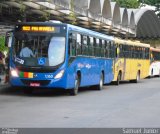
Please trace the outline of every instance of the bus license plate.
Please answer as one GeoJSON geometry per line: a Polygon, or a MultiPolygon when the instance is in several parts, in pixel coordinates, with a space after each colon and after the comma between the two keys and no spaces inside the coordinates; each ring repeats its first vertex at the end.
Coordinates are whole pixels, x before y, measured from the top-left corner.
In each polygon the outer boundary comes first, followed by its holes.
{"type": "Polygon", "coordinates": [[[40,83],[30,83],[30,86],[35,87],[39,87],[40,85],[40,83]]]}

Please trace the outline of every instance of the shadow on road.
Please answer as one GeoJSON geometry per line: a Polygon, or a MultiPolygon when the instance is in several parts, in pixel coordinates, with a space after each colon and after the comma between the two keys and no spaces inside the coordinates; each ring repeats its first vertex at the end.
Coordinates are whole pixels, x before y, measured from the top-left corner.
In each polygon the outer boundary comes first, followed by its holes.
{"type": "MultiPolygon", "coordinates": [[[[142,80],[138,81],[138,83],[131,82],[128,80],[129,81],[125,80],[127,81],[120,81],[120,84],[118,86],[120,86],[126,84],[135,84],[142,83],[142,80]]],[[[117,86],[116,83],[114,82],[112,82],[108,85],[111,86],[117,86]]]]}
{"type": "Polygon", "coordinates": [[[10,85],[3,85],[5,86],[0,86],[0,95],[22,95],[23,93],[23,92],[14,88],[11,88],[10,85]]]}
{"type": "MultiPolygon", "coordinates": [[[[49,89],[41,88],[43,89],[33,88],[27,88],[29,89],[33,89],[33,92],[28,94],[29,93],[26,93],[23,91],[28,89],[23,89],[23,87],[21,88],[22,87],[12,88],[11,86],[7,85],[7,86],[0,87],[0,95],[4,95],[17,96],[35,97],[51,97],[66,96],[70,96],[69,90],[59,89],[49,89]]],[[[79,94],[83,94],[83,93],[96,91],[98,91],[93,88],[89,87],[84,87],[86,88],[80,88],[79,90],[79,94]]]]}
{"type": "MultiPolygon", "coordinates": [[[[58,89],[50,89],[44,88],[46,89],[42,88],[43,89],[38,88],[34,88],[32,93],[30,94],[24,93],[24,90],[31,89],[29,88],[24,89],[23,87],[12,88],[8,85],[2,86],[0,84],[0,95],[5,95],[18,96],[39,97],[49,97],[66,96],[70,96],[69,91],[70,90],[58,89]]],[[[93,87],[87,87],[83,88],[80,88],[79,90],[79,94],[77,95],[84,94],[91,92],[95,92],[99,91],[97,90],[93,87]]],[[[121,81],[119,86],[127,84],[135,84],[137,83],[132,83],[128,81],[121,81]]],[[[116,86],[114,82],[113,82],[109,84],[105,84],[104,88],[106,88],[108,89],[107,85],[108,86],[116,86]]],[[[137,84],[145,82],[144,81],[144,80],[140,80],[137,84]]]]}

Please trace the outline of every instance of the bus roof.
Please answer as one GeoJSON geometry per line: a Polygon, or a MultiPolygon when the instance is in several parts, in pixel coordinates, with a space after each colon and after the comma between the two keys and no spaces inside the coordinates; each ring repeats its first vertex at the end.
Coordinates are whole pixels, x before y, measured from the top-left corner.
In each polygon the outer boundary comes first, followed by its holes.
{"type": "Polygon", "coordinates": [[[144,47],[148,47],[149,49],[150,45],[149,44],[143,43],[142,43],[139,41],[125,40],[120,39],[118,38],[113,39],[115,40],[115,43],[121,44],[125,44],[135,46],[144,47]]]}
{"type": "Polygon", "coordinates": [[[82,33],[85,33],[87,35],[88,34],[94,36],[92,37],[97,37],[97,36],[104,39],[108,39],[108,40],[112,41],[115,39],[113,38],[115,37],[104,34],[94,31],[88,29],[73,25],[69,24],[67,24],[70,31],[71,30],[78,31],[82,33]]]}
{"type": "Polygon", "coordinates": [[[160,52],[160,48],[158,48],[150,47],[150,49],[151,51],[160,52]]]}

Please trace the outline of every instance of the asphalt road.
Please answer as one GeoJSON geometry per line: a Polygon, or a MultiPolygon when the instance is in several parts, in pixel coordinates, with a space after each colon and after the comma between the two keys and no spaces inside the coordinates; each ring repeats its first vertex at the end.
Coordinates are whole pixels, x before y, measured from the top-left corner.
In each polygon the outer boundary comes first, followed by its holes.
{"type": "Polygon", "coordinates": [[[15,89],[5,88],[1,85],[0,92],[0,127],[12,127],[24,128],[28,127],[45,128],[97,128],[134,127],[160,127],[160,78],[154,78],[152,79],[148,79],[142,80],[137,84],[126,82],[121,83],[120,86],[109,85],[105,86],[105,89],[101,91],[97,91],[92,89],[81,89],[80,93],[76,96],[70,96],[69,93],[56,91],[36,91],[33,95],[29,96],[25,94],[19,89],[15,89]]]}

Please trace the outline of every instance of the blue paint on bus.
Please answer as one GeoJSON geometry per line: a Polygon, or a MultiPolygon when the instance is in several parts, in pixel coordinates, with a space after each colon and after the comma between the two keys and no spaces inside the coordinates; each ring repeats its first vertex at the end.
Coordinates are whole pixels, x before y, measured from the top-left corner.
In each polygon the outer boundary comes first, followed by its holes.
{"type": "MultiPolygon", "coordinates": [[[[30,71],[25,70],[24,72],[32,73],[33,77],[34,78],[25,78],[15,77],[11,75],[10,78],[10,82],[12,86],[28,87],[31,86],[31,83],[40,83],[39,87],[52,88],[58,88],[69,89],[74,88],[75,76],[76,78],[77,73],[80,73],[81,77],[80,83],[80,87],[90,86],[99,84],[101,74],[103,73],[104,77],[104,83],[110,83],[113,79],[113,59],[111,58],[106,58],[90,56],[85,56],[81,55],[75,56],[71,62],[70,64],[69,62],[70,58],[69,51],[69,41],[68,43],[69,38],[69,34],[71,31],[76,32],[84,33],[86,35],[91,36],[98,37],[105,40],[113,41],[113,37],[98,33],[93,31],[68,24],[62,24],[63,25],[67,27],[65,35],[66,39],[65,42],[66,46],[65,53],[65,57],[64,62],[60,65],[54,71],[46,72],[30,71]],[[64,73],[62,77],[57,79],[55,77],[61,70],[64,70],[64,73]]],[[[11,71],[14,70],[19,74],[21,68],[19,69],[15,63],[14,59],[13,58],[13,50],[12,45],[10,52],[11,52],[10,57],[10,67],[11,71]]],[[[42,69],[44,66],[44,62],[41,67],[42,69]]],[[[48,25],[44,23],[43,23],[40,25],[48,25]]],[[[54,24],[50,24],[50,26],[54,26],[54,24]]],[[[37,23],[32,23],[37,26],[37,23]]],[[[16,33],[15,31],[14,34],[16,33]]]]}

